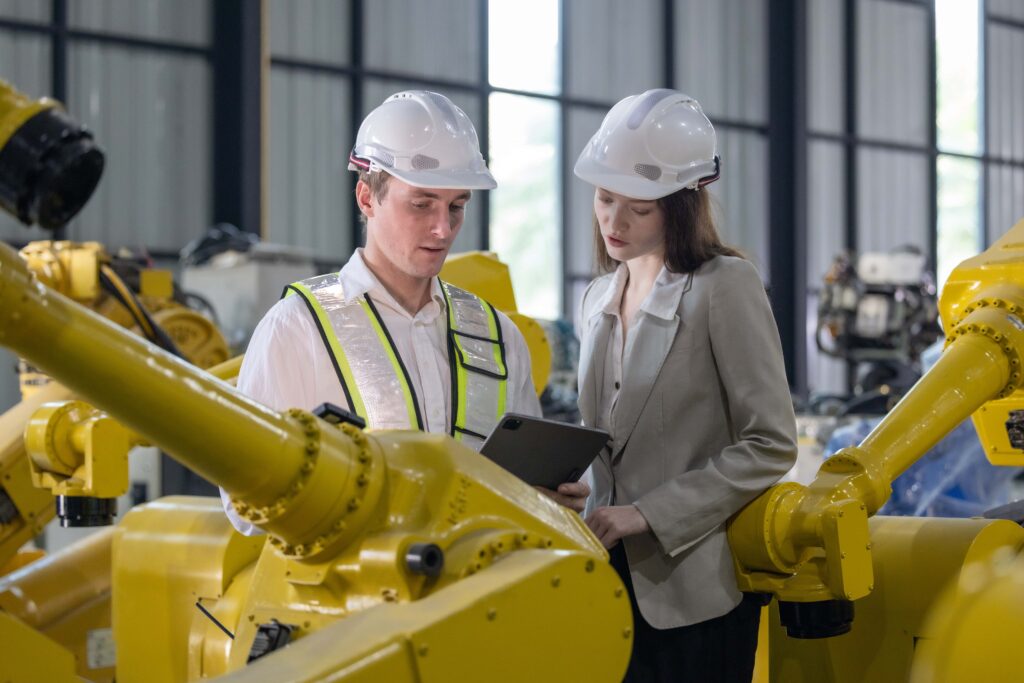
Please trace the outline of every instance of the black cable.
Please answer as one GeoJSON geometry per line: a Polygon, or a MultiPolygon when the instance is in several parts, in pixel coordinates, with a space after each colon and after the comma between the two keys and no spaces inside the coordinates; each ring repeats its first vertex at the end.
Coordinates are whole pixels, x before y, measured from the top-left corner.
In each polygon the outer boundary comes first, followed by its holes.
{"type": "Polygon", "coordinates": [[[121,304],[127,310],[146,338],[150,341],[166,351],[186,361],[187,359],[170,337],[152,318],[138,300],[134,293],[121,282],[116,284],[112,278],[120,278],[111,268],[107,273],[101,268],[99,275],[101,286],[121,304]],[[125,299],[125,295],[132,298],[130,302],[125,299]],[[152,330],[151,334],[147,333],[147,329],[152,330]]]}
{"type": "Polygon", "coordinates": [[[195,606],[230,638],[233,640],[236,636],[232,633],[204,607],[202,606],[201,602],[197,600],[195,606]]]}

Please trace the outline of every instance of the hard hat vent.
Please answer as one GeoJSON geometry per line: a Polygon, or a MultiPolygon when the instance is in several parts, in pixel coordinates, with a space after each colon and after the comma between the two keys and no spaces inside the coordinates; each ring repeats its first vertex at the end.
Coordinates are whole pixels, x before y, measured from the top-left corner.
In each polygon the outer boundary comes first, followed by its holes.
{"type": "Polygon", "coordinates": [[[395,163],[395,159],[393,155],[386,151],[381,149],[382,150],[377,150],[375,157],[375,161],[384,166],[390,167],[394,167],[395,163]]]}
{"type": "Polygon", "coordinates": [[[449,100],[445,97],[433,92],[428,91],[427,95],[432,100],[439,110],[444,121],[445,126],[453,133],[458,133],[458,127],[457,116],[449,100]]]}
{"type": "Polygon", "coordinates": [[[432,170],[436,169],[440,166],[440,162],[438,159],[425,155],[417,154],[412,158],[411,163],[412,167],[416,170],[432,170]]]}
{"type": "Polygon", "coordinates": [[[660,167],[655,165],[650,164],[636,163],[633,168],[634,172],[650,180],[655,181],[661,177],[662,171],[660,167]]]}

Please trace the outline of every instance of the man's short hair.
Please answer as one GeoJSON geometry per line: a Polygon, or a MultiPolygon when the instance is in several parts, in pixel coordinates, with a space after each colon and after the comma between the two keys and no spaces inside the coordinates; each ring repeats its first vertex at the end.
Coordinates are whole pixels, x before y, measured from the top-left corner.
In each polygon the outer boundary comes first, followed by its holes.
{"type": "MultiPolygon", "coordinates": [[[[372,197],[379,205],[383,201],[387,194],[390,180],[392,176],[386,172],[382,171],[371,172],[363,170],[359,170],[358,175],[358,179],[364,182],[369,187],[372,197]]],[[[359,217],[362,223],[366,224],[366,216],[360,212],[359,217]]]]}

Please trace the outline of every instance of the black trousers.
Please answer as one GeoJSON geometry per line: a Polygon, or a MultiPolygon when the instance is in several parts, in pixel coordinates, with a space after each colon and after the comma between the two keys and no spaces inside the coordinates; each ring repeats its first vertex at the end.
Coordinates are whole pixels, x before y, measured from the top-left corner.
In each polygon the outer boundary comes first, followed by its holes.
{"type": "Polygon", "coordinates": [[[634,638],[631,658],[624,683],[667,683],[672,682],[717,683],[751,683],[757,642],[761,603],[758,596],[746,594],[738,606],[725,615],[696,624],[665,630],[655,629],[646,622],[639,611],[629,572],[626,555],[621,542],[610,550],[611,562],[628,589],[634,620],[634,638]]]}

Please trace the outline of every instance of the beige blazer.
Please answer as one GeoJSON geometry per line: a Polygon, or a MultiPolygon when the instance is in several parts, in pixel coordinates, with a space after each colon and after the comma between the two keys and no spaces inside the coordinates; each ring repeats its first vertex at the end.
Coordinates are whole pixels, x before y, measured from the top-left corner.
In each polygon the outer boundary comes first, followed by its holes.
{"type": "MultiPolygon", "coordinates": [[[[623,539],[641,615],[655,628],[666,629],[700,622],[729,612],[740,600],[724,523],[789,470],[796,458],[796,425],[777,328],[760,278],[752,264],[740,258],[718,256],[691,274],[673,274],[663,269],[626,340],[621,388],[612,421],[612,443],[590,467],[592,490],[585,515],[599,506],[636,504],[652,531],[623,539]]],[[[580,411],[585,425],[595,425],[608,344],[616,318],[603,309],[614,306],[611,274],[592,281],[581,305],[580,411]]]]}

